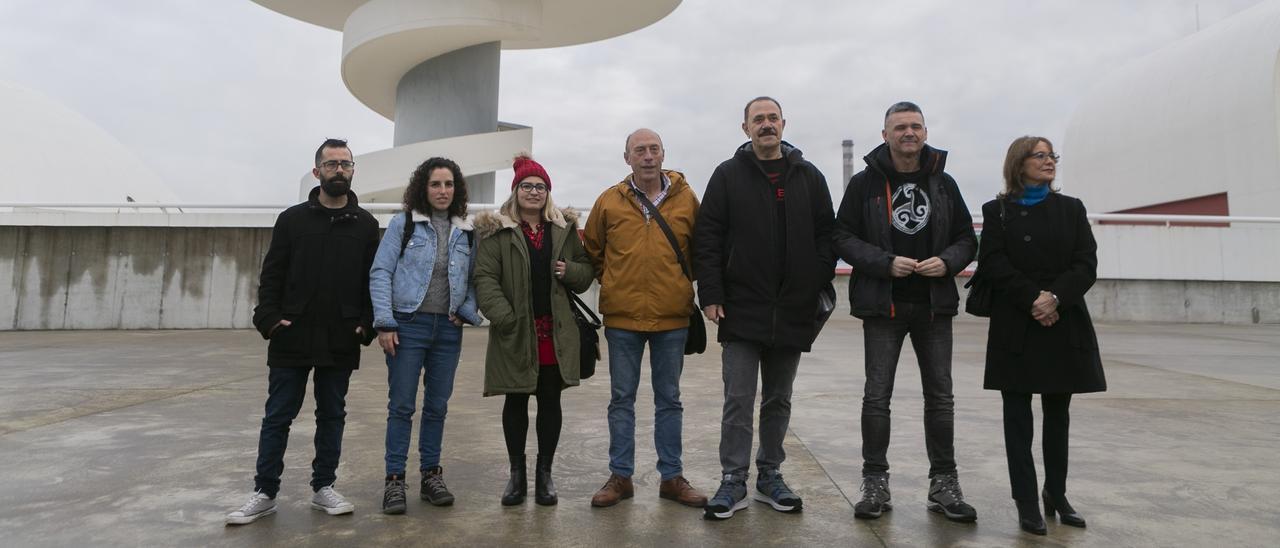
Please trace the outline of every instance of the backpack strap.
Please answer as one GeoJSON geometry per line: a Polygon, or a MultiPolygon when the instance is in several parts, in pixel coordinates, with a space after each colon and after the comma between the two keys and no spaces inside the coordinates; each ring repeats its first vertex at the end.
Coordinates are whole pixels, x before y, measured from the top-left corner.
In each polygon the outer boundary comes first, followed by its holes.
{"type": "Polygon", "coordinates": [[[404,211],[405,219],[400,246],[399,256],[403,257],[406,248],[414,232],[414,223],[411,210],[404,211]]]}

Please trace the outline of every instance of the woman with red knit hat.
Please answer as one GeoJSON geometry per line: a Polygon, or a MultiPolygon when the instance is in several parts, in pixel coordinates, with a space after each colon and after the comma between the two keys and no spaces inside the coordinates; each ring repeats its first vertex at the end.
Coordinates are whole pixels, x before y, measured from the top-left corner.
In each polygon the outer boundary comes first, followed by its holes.
{"type": "Polygon", "coordinates": [[[515,159],[511,195],[498,211],[478,214],[474,223],[479,240],[474,279],[480,310],[491,322],[486,358],[484,396],[504,394],[503,429],[511,465],[511,476],[500,501],[507,506],[523,503],[527,489],[525,445],[528,428],[528,396],[535,395],[538,402],[536,425],[538,445],[535,474],[535,502],[541,505],[556,505],[557,495],[550,473],[561,426],[560,392],[566,387],[579,384],[579,334],[571,312],[568,290],[580,294],[588,289],[594,277],[593,268],[578,236],[578,214],[570,208],[556,209],[550,197],[552,182],[544,167],[523,154],[515,159]]]}

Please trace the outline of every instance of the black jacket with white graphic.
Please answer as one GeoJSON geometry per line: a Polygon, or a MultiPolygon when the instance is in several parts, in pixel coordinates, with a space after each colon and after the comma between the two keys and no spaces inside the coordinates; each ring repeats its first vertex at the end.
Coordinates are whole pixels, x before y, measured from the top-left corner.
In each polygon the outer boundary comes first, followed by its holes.
{"type": "MultiPolygon", "coordinates": [[[[894,256],[892,238],[892,194],[889,175],[893,170],[886,144],[881,144],[864,158],[868,167],[851,178],[838,211],[832,241],[837,255],[852,266],[849,293],[852,315],[859,317],[893,317],[895,313],[892,294],[893,280],[890,269],[894,256]]],[[[952,278],[967,266],[975,256],[977,245],[972,218],[954,179],[944,172],[947,152],[925,145],[921,153],[921,168],[928,178],[925,188],[931,204],[929,215],[931,256],[938,256],[946,264],[946,276],[930,279],[929,305],[934,314],[954,316],[958,312],[959,296],[952,278]]]]}

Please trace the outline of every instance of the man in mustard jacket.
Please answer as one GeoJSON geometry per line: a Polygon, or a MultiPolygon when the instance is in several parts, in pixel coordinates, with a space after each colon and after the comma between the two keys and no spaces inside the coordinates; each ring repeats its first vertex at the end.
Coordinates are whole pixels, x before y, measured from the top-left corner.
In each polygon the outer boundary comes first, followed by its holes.
{"type": "Polygon", "coordinates": [[[655,397],[655,441],[661,482],[658,496],[690,506],[703,508],[707,499],[682,476],[682,408],[679,385],[690,315],[695,309],[692,281],[691,242],[699,201],[681,173],[662,169],[664,151],[660,135],[649,129],[638,129],[627,137],[623,158],[633,171],[622,181],[604,191],[597,200],[584,227],[583,240],[600,285],[599,311],[603,314],[609,353],[611,399],[608,407],[610,478],[591,500],[594,507],[608,507],[633,496],[635,403],[645,345],[649,346],[652,384],[655,397]],[[669,228],[676,246],[652,213],[654,209],[669,228]]]}

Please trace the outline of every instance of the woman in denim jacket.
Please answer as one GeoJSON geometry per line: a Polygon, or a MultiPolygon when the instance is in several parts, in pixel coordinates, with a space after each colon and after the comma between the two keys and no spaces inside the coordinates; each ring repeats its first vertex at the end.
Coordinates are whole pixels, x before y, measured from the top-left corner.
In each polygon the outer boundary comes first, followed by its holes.
{"type": "Polygon", "coordinates": [[[434,505],[451,505],[454,499],[444,483],[440,461],[444,422],[460,355],[463,323],[480,324],[474,289],[470,285],[474,239],[467,211],[467,188],[458,164],[444,158],[434,157],[421,164],[412,175],[403,199],[404,212],[393,217],[384,233],[370,272],[370,292],[379,344],[385,352],[388,369],[389,399],[385,449],[386,475],[382,512],[389,514],[405,513],[405,470],[420,372],[425,371],[423,405],[419,444],[422,498],[434,505]]]}

